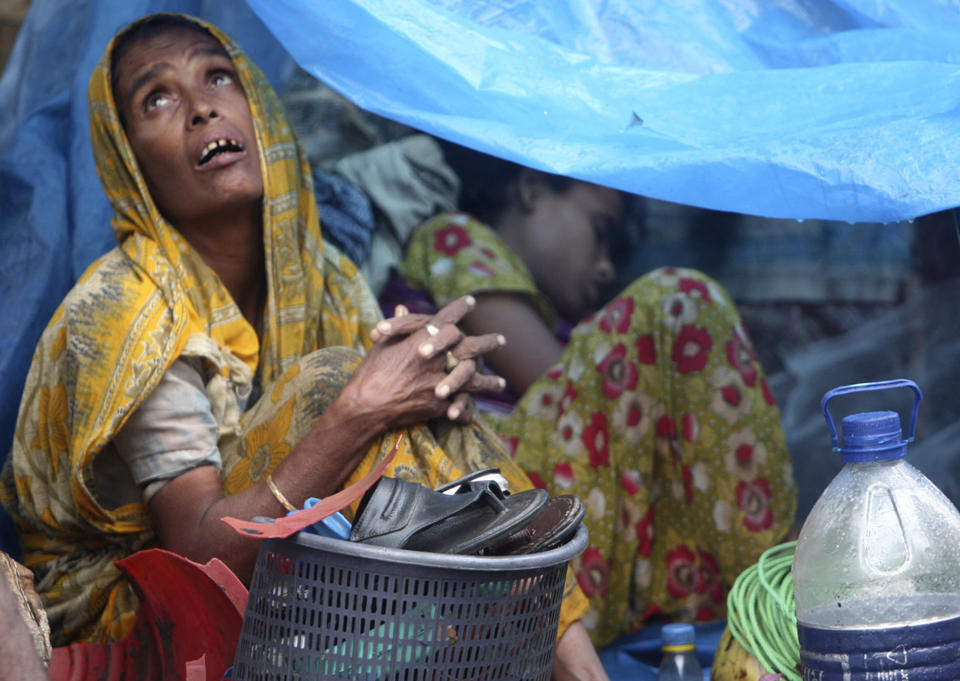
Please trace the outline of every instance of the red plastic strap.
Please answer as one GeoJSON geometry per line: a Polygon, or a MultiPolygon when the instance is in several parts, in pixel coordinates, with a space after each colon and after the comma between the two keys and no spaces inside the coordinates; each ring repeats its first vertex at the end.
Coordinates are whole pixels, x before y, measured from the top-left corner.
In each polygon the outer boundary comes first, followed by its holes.
{"type": "Polygon", "coordinates": [[[389,454],[364,477],[352,485],[322,500],[312,507],[287,516],[274,519],[273,523],[260,523],[225,516],[222,520],[240,534],[260,539],[273,538],[285,538],[341,510],[361,498],[365,492],[377,482],[396,454],[403,437],[401,433],[389,454]]]}

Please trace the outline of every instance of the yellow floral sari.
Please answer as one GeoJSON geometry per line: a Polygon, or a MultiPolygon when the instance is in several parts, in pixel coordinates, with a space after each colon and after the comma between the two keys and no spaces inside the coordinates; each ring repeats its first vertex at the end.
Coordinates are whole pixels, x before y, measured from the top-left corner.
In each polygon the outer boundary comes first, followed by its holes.
{"type": "MultiPolygon", "coordinates": [[[[38,575],[37,587],[48,611],[55,643],[119,640],[132,628],[138,599],[113,562],[157,543],[147,508],[136,494],[117,494],[129,481],[119,480],[107,490],[102,472],[115,454],[110,440],[180,355],[203,358],[207,378],[206,390],[219,425],[225,494],[232,494],[254,485],[279,463],[342,386],[370,344],[369,332],[379,315],[375,300],[353,264],[322,240],[308,164],[287,121],[280,102],[258,68],[217,28],[193,19],[221,42],[235,65],[251,108],[264,183],[263,232],[268,290],[261,337],[245,319],[219,279],[179,233],[158,213],[118,117],[110,82],[111,42],[91,77],[89,96],[92,141],[101,182],[117,214],[112,225],[120,245],[91,265],[55,313],[38,344],[24,390],[12,452],[3,473],[0,497],[18,525],[27,565],[38,575]],[[258,373],[264,396],[243,415],[228,397],[249,387],[258,373]],[[304,379],[327,380],[319,400],[304,398],[304,379]]],[[[517,490],[531,485],[484,429],[448,427],[436,435],[423,426],[412,429],[387,473],[435,485],[477,465],[498,464],[517,490]]],[[[349,482],[361,476],[391,447],[396,435],[389,432],[373,445],[349,482]]],[[[585,611],[585,598],[573,587],[565,602],[560,631],[585,611]]]]}

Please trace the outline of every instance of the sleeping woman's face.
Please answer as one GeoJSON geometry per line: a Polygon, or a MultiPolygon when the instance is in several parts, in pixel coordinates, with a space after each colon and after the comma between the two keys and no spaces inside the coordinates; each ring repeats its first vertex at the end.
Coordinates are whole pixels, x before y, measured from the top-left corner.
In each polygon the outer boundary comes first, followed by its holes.
{"type": "Polygon", "coordinates": [[[529,194],[521,229],[512,236],[510,246],[529,268],[538,287],[566,320],[577,321],[597,309],[603,287],[613,282],[616,273],[611,257],[611,248],[617,234],[623,225],[625,206],[622,194],[614,189],[575,180],[566,190],[556,191],[539,179],[538,184],[529,194]]]}
{"type": "Polygon", "coordinates": [[[114,89],[125,130],[155,203],[167,219],[177,227],[258,205],[264,192],[253,123],[247,99],[232,62],[221,45],[206,33],[186,27],[174,26],[133,43],[120,57],[115,69],[114,89]]]}

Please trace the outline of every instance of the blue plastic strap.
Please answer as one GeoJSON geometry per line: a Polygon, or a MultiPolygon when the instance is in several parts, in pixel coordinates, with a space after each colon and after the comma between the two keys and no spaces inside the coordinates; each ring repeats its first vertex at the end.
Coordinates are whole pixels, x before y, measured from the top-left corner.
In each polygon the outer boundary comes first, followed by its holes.
{"type": "MultiPolygon", "coordinates": [[[[847,452],[840,444],[837,428],[828,408],[829,402],[835,397],[855,393],[907,387],[911,388],[915,394],[906,443],[912,442],[915,438],[919,405],[922,398],[922,392],[916,383],[908,379],[896,379],[886,381],[862,383],[838,387],[827,392],[820,403],[829,428],[834,451],[847,452]]],[[[877,452],[898,447],[905,443],[898,443],[887,446],[874,447],[877,452]]]]}

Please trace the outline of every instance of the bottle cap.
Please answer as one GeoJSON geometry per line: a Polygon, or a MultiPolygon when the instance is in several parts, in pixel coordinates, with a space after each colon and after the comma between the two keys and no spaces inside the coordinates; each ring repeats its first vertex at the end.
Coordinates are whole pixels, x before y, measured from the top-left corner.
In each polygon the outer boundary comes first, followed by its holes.
{"type": "Polygon", "coordinates": [[[903,439],[899,415],[892,411],[877,411],[853,414],[843,418],[841,424],[843,438],[842,457],[845,462],[855,462],[888,460],[904,457],[907,452],[907,441],[903,439]]]}
{"type": "Polygon", "coordinates": [[[917,384],[906,378],[885,381],[856,384],[835,388],[827,392],[821,400],[821,407],[827,422],[834,451],[841,452],[844,462],[858,462],[896,459],[906,455],[906,446],[913,441],[916,434],[917,416],[922,394],[917,384]],[[867,412],[850,415],[842,419],[843,445],[829,410],[829,402],[837,396],[895,388],[910,388],[914,393],[914,397],[907,439],[902,438],[899,417],[896,412],[889,411],[867,412]]]}
{"type": "Polygon", "coordinates": [[[661,632],[661,641],[663,647],[672,646],[693,646],[695,638],[695,632],[693,626],[687,623],[672,623],[664,626],[661,632]]]}

